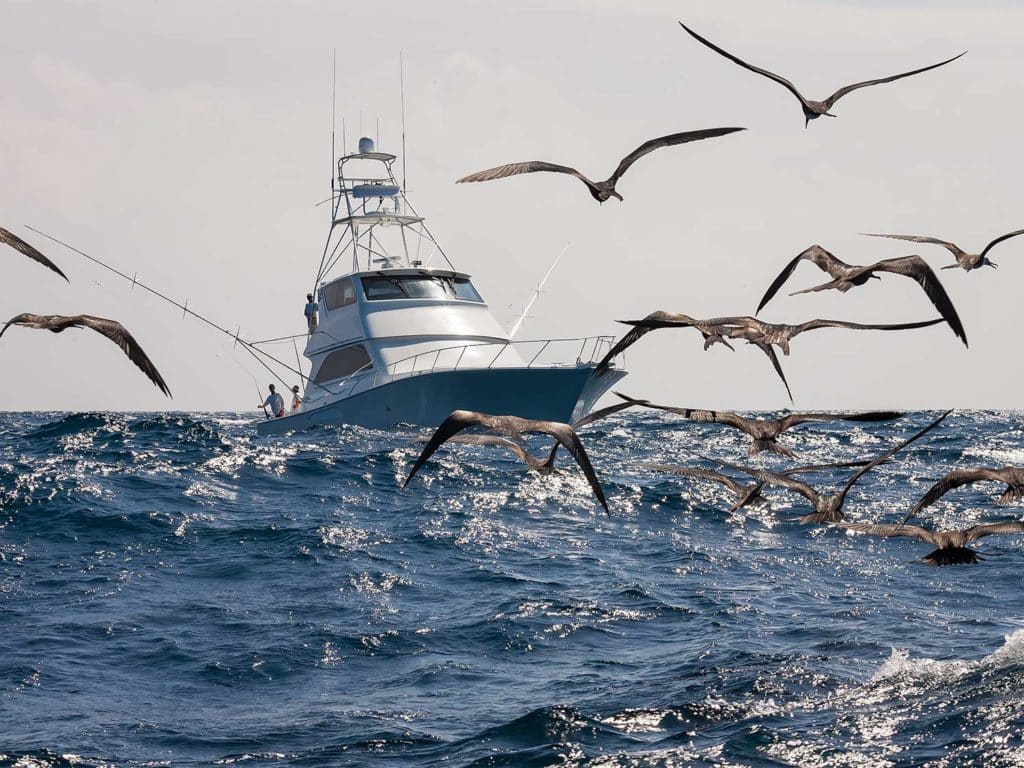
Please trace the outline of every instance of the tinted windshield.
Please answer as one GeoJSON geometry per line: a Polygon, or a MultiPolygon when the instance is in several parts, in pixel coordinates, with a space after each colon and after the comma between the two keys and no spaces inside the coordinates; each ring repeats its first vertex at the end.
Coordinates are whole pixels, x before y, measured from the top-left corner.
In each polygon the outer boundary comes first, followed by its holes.
{"type": "Polygon", "coordinates": [[[450,300],[455,299],[479,302],[483,301],[468,278],[445,276],[413,275],[379,275],[360,277],[367,300],[420,299],[450,300]]]}

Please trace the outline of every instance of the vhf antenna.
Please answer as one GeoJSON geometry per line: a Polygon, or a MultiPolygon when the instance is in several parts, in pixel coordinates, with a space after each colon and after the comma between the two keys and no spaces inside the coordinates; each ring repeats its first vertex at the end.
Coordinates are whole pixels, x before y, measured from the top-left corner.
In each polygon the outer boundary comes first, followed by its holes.
{"type": "Polygon", "coordinates": [[[330,162],[331,172],[331,189],[333,198],[335,190],[335,171],[334,169],[336,160],[335,147],[336,117],[336,47],[332,54],[332,114],[331,137],[331,158],[330,162]]]}
{"type": "Polygon", "coordinates": [[[405,115],[404,82],[404,63],[403,54],[400,50],[400,85],[401,107],[401,128],[402,132],[401,139],[402,161],[402,191],[404,196],[407,190],[406,178],[406,138],[405,115]]]}

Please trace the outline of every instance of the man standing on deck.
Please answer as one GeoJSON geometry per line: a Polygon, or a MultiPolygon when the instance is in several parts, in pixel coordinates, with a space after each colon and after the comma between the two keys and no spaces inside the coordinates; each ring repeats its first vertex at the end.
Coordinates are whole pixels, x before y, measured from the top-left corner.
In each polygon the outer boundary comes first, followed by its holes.
{"type": "Polygon", "coordinates": [[[292,388],[293,397],[292,406],[292,414],[297,413],[301,408],[303,400],[300,394],[300,389],[299,385],[294,385],[292,388]]]}
{"type": "Polygon", "coordinates": [[[269,388],[270,393],[264,402],[261,406],[266,413],[269,407],[269,414],[274,418],[280,418],[286,416],[284,400],[282,396],[276,392],[275,385],[270,383],[269,388]]]}
{"type": "Polygon", "coordinates": [[[308,335],[312,335],[318,327],[318,305],[313,300],[313,294],[307,294],[307,302],[304,309],[304,315],[307,321],[308,335]]]}

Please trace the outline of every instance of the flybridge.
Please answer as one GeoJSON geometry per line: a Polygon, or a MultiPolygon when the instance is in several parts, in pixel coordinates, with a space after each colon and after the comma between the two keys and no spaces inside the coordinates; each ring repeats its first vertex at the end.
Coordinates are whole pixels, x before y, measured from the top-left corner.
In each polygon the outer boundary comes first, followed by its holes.
{"type": "Polygon", "coordinates": [[[360,138],[358,152],[338,158],[331,202],[332,210],[330,231],[315,281],[318,285],[330,278],[343,261],[352,273],[377,269],[429,266],[437,257],[453,270],[453,264],[408,200],[394,173],[395,155],[376,151],[372,138],[360,138]]]}

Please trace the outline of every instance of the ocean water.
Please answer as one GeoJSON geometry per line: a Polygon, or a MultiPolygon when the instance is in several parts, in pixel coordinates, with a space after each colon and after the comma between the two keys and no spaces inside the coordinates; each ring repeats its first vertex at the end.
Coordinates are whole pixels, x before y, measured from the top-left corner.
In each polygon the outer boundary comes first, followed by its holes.
{"type": "MultiPolygon", "coordinates": [[[[532,475],[500,448],[444,446],[404,492],[400,485],[422,445],[423,429],[324,428],[284,438],[257,439],[248,414],[0,414],[0,766],[920,766],[1024,766],[1024,537],[991,537],[977,543],[989,559],[976,566],[933,568],[916,561],[931,548],[912,539],[880,539],[787,521],[807,509],[801,498],[773,489],[771,508],[730,513],[726,490],[642,469],[641,462],[692,463],[686,449],[746,462],[746,439],[733,430],[628,410],[581,433],[612,504],[609,517],[596,505],[582,476],[565,454],[555,475],[532,475]]],[[[940,475],[953,466],[1024,464],[1024,430],[1019,413],[959,412],[893,462],[866,476],[847,500],[851,519],[894,521],[940,475]]],[[[782,438],[807,463],[874,456],[926,423],[932,415],[917,413],[887,424],[803,426],[782,438]]],[[[934,506],[925,520],[947,526],[1022,515],[1021,506],[996,507],[994,483],[961,489],[934,506]]],[[[824,487],[846,476],[840,469],[809,478],[824,487]]],[[[784,468],[790,460],[762,454],[754,464],[784,468]]]]}

